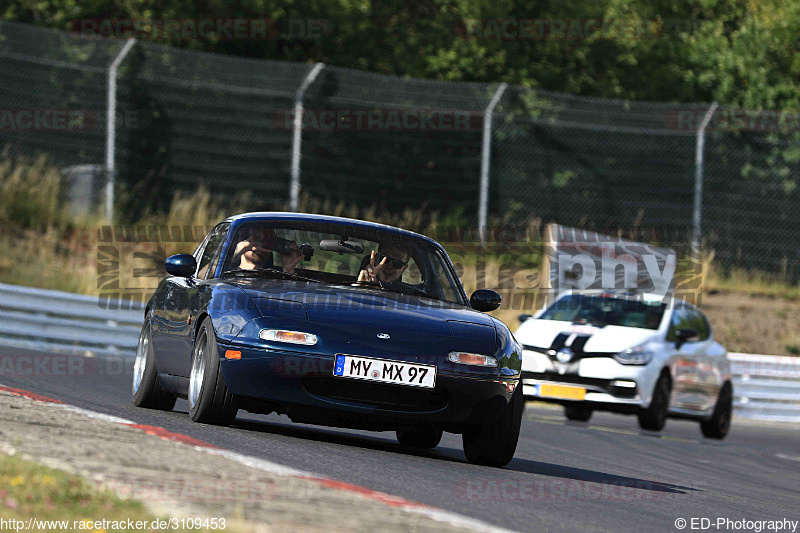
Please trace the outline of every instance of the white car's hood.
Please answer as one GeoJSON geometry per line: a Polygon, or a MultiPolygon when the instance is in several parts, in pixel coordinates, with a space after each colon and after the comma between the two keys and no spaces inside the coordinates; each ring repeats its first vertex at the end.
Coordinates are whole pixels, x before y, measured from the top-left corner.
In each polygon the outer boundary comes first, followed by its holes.
{"type": "Polygon", "coordinates": [[[574,333],[579,336],[590,336],[583,348],[584,352],[619,352],[652,339],[657,335],[657,330],[619,326],[606,326],[601,328],[588,325],[575,325],[570,322],[533,319],[527,319],[514,334],[518,341],[524,345],[532,346],[545,349],[549,348],[557,336],[561,333],[574,333]]]}

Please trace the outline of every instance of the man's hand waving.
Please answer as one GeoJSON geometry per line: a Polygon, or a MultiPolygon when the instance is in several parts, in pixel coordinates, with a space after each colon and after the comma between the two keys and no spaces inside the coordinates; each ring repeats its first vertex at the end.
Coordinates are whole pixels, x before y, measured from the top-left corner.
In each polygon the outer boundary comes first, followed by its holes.
{"type": "Polygon", "coordinates": [[[395,282],[400,280],[408,265],[406,264],[400,269],[394,268],[389,262],[389,258],[385,256],[380,263],[376,264],[376,252],[373,250],[369,261],[364,270],[359,273],[358,281],[374,281],[395,282]]]}

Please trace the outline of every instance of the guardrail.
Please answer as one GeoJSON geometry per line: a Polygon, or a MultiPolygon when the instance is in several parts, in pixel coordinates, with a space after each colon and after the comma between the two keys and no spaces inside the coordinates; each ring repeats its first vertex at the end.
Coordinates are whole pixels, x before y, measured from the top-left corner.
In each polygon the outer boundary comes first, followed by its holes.
{"type": "Polygon", "coordinates": [[[0,283],[0,342],[36,349],[48,349],[131,355],[135,352],[142,323],[144,306],[138,303],[131,304],[128,310],[105,309],[100,306],[98,297],[5,284],[0,283]]]}
{"type": "MultiPolygon", "coordinates": [[[[0,284],[0,343],[40,349],[51,349],[113,354],[128,356],[135,353],[143,317],[143,304],[133,304],[129,310],[113,310],[101,308],[97,297],[4,284],[0,284]]],[[[734,409],[737,416],[753,419],[800,423],[800,358],[736,353],[730,353],[729,357],[734,381],[734,409]]]]}
{"type": "Polygon", "coordinates": [[[765,420],[800,423],[800,358],[779,356],[735,353],[729,353],[734,384],[734,413],[741,417],[765,420]]]}

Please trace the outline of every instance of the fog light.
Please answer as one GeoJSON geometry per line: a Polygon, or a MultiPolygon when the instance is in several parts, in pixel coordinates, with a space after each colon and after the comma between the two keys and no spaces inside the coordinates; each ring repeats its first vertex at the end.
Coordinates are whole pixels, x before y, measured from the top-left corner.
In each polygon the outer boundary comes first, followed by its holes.
{"type": "Polygon", "coordinates": [[[315,345],[318,339],[315,335],[308,333],[294,331],[280,330],[261,330],[258,335],[262,340],[282,342],[306,345],[315,345]]]}
{"type": "Polygon", "coordinates": [[[497,360],[492,357],[477,354],[460,352],[451,352],[448,356],[449,360],[455,363],[469,365],[478,366],[497,367],[497,360]]]}
{"type": "Polygon", "coordinates": [[[636,388],[636,382],[627,380],[615,380],[611,382],[611,386],[613,387],[626,388],[636,388]]]}

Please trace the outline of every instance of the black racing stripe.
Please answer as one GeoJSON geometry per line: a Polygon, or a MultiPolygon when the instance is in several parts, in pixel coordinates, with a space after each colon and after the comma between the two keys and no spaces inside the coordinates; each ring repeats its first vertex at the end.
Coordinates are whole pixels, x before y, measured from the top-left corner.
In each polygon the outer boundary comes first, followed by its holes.
{"type": "Polygon", "coordinates": [[[570,347],[575,354],[580,354],[584,353],[584,346],[588,341],[591,335],[582,335],[584,336],[579,336],[574,339],[570,347]]]}
{"type": "Polygon", "coordinates": [[[551,344],[550,349],[557,351],[564,347],[567,340],[571,334],[562,332],[557,335],[551,344]]]}

